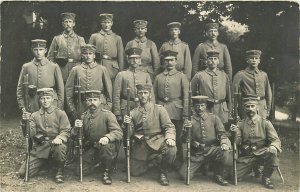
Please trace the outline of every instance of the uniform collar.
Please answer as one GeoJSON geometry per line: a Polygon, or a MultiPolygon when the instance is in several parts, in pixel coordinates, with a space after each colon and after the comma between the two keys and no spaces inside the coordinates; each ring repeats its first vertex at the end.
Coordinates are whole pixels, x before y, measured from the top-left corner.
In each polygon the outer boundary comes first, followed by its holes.
{"type": "Polygon", "coordinates": [[[141,70],[138,68],[134,68],[130,67],[129,66],[128,71],[135,72],[139,72],[141,70]]]}
{"type": "Polygon", "coordinates": [[[216,39],[215,43],[210,42],[212,41],[206,40],[205,43],[206,44],[210,46],[214,46],[215,47],[219,45],[219,43],[216,39]]]}
{"type": "Polygon", "coordinates": [[[105,34],[110,35],[113,33],[112,30],[111,30],[107,32],[106,32],[101,29],[99,33],[103,35],[107,35],[105,34]]]}
{"type": "MultiPolygon", "coordinates": [[[[201,117],[202,120],[206,120],[208,118],[208,114],[206,111],[201,117]]],[[[194,119],[199,120],[200,120],[200,117],[196,112],[194,116],[193,114],[194,119]]]]}
{"type": "Polygon", "coordinates": [[[75,32],[73,30],[70,34],[66,34],[64,31],[62,34],[65,38],[71,37],[75,37],[75,32]]]}
{"type": "Polygon", "coordinates": [[[135,37],[135,41],[139,43],[139,42],[143,43],[147,41],[147,37],[145,36],[141,38],[135,37]]]}
{"type": "Polygon", "coordinates": [[[142,112],[149,112],[152,108],[153,105],[149,102],[144,106],[145,107],[139,106],[139,111],[142,112]]]}
{"type": "Polygon", "coordinates": [[[33,62],[33,63],[38,66],[40,63],[42,66],[47,64],[49,61],[45,56],[41,61],[37,61],[34,57],[33,62]]]}
{"type": "Polygon", "coordinates": [[[163,73],[165,75],[169,75],[167,74],[172,75],[173,75],[179,72],[180,71],[178,71],[174,68],[173,70],[169,71],[166,69],[165,70],[163,73]]]}
{"type": "Polygon", "coordinates": [[[174,40],[169,40],[169,44],[173,45],[172,44],[178,45],[177,44],[181,43],[181,40],[178,38],[174,40]]]}
{"type": "Polygon", "coordinates": [[[53,105],[52,106],[48,107],[50,108],[44,109],[42,106],[39,111],[41,113],[39,114],[44,114],[46,111],[49,115],[50,114],[57,108],[53,105]]]}
{"type": "Polygon", "coordinates": [[[82,63],[81,65],[84,69],[91,68],[91,69],[97,66],[98,64],[95,62],[92,63],[88,65],[86,63],[82,63]]]}
{"type": "Polygon", "coordinates": [[[260,116],[258,115],[253,119],[251,119],[247,117],[246,120],[247,124],[251,125],[252,124],[258,124],[256,123],[260,120],[260,116]]]}
{"type": "Polygon", "coordinates": [[[217,76],[219,74],[219,70],[217,67],[217,70],[215,72],[210,70],[211,69],[207,68],[205,70],[206,74],[207,72],[208,74],[213,76],[213,75],[217,76]]]}
{"type": "Polygon", "coordinates": [[[254,69],[252,69],[249,67],[248,66],[245,70],[249,73],[254,74],[254,73],[258,74],[259,73],[259,69],[258,68],[254,69]]]}

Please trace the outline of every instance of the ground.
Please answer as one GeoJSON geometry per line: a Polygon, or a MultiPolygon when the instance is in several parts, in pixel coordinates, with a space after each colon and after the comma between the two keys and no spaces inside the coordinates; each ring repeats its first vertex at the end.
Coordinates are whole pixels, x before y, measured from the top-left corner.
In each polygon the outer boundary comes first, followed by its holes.
{"type": "MultiPolygon", "coordinates": [[[[109,186],[102,185],[100,171],[95,167],[95,173],[89,176],[84,177],[83,182],[80,183],[74,173],[73,169],[70,167],[66,169],[66,176],[65,183],[61,184],[56,184],[53,179],[53,175],[46,172],[41,173],[40,175],[30,179],[30,182],[26,183],[21,179],[18,179],[15,174],[24,158],[25,145],[25,141],[18,126],[18,119],[1,119],[0,148],[0,164],[1,168],[0,170],[1,182],[0,191],[6,192],[11,191],[22,192],[20,191],[40,192],[49,191],[54,192],[65,191],[69,192],[81,191],[85,192],[90,191],[106,191],[119,192],[128,191],[132,192],[139,191],[145,192],[152,191],[168,192],[177,191],[175,192],[183,191],[187,192],[192,191],[220,191],[224,192],[241,191],[245,192],[250,191],[271,191],[263,187],[258,180],[251,176],[247,177],[244,181],[238,183],[238,186],[231,185],[224,187],[215,184],[212,180],[212,175],[205,177],[198,173],[188,187],[184,182],[178,179],[178,175],[173,171],[169,173],[170,185],[169,187],[160,186],[157,180],[158,172],[154,169],[142,177],[131,177],[131,183],[125,183],[126,175],[122,170],[122,165],[125,161],[123,151],[121,151],[118,167],[118,172],[113,175],[113,185],[109,186]]],[[[299,191],[299,131],[299,127],[291,127],[285,126],[279,129],[279,134],[283,144],[284,152],[280,154],[280,168],[286,183],[283,184],[277,172],[274,172],[272,179],[275,185],[275,191],[299,191]]]]}

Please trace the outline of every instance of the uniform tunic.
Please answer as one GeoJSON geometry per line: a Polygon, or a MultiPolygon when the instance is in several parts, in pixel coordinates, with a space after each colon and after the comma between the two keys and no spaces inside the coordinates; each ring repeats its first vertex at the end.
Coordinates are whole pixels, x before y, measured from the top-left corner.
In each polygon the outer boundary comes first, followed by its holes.
{"type": "Polygon", "coordinates": [[[191,80],[192,66],[191,56],[189,46],[188,44],[184,42],[179,39],[174,40],[176,41],[169,40],[171,41],[164,42],[162,46],[159,51],[160,54],[165,51],[170,50],[178,52],[177,57],[177,63],[176,68],[177,70],[182,72],[187,76],[188,80],[191,80]]]}
{"type": "Polygon", "coordinates": [[[102,58],[100,64],[106,67],[111,78],[112,79],[114,79],[118,72],[123,70],[124,68],[124,49],[121,37],[111,31],[105,33],[102,29],[99,33],[96,33],[92,34],[89,40],[89,44],[95,45],[97,49],[97,51],[101,54],[102,58]],[[106,58],[104,57],[107,56],[106,58]]]}
{"type": "Polygon", "coordinates": [[[230,83],[228,77],[226,73],[218,69],[214,72],[208,69],[206,69],[206,70],[198,72],[193,78],[191,82],[192,92],[193,95],[198,95],[196,94],[208,96],[210,99],[215,101],[212,108],[212,113],[216,115],[221,119],[222,123],[227,123],[228,121],[229,116],[231,108],[231,98],[230,83]]]}
{"type": "MultiPolygon", "coordinates": [[[[25,107],[24,102],[24,85],[23,87],[24,79],[24,75],[28,74],[29,85],[36,85],[37,89],[44,88],[53,88],[55,91],[54,98],[57,102],[57,106],[61,109],[63,109],[64,103],[64,86],[61,71],[58,65],[49,61],[46,57],[39,62],[34,59],[30,62],[23,65],[21,70],[17,87],[17,99],[20,110],[25,107]]],[[[34,112],[39,110],[39,102],[36,93],[29,97],[30,112],[34,112]]]]}
{"type": "Polygon", "coordinates": [[[253,95],[257,95],[260,98],[258,106],[259,110],[258,112],[261,117],[266,118],[270,112],[272,99],[272,93],[268,77],[266,73],[260,70],[256,69],[257,70],[252,70],[248,67],[244,70],[239,71],[239,72],[234,76],[233,85],[234,92],[238,92],[241,93],[242,97],[246,97],[244,96],[249,94],[253,95]]]}
{"type": "MultiPolygon", "coordinates": [[[[75,84],[77,77],[80,77],[80,81],[81,89],[82,92],[90,90],[99,90],[103,94],[101,98],[101,102],[105,104],[112,101],[112,85],[111,80],[107,71],[106,68],[96,63],[92,63],[89,65],[83,63],[77,66],[76,66],[71,70],[70,74],[66,83],[66,97],[68,105],[70,111],[75,111],[76,109],[74,102],[75,103],[77,98],[75,98],[75,84]]],[[[81,113],[86,110],[85,107],[83,107],[82,111],[79,113],[81,113]]],[[[85,102],[82,102],[83,106],[84,106],[85,106],[85,102]]]]}
{"type": "Polygon", "coordinates": [[[85,45],[85,41],[83,37],[79,36],[74,32],[70,33],[69,35],[63,32],[63,33],[54,37],[50,46],[47,58],[52,61],[55,62],[55,58],[66,58],[68,61],[66,65],[64,66],[60,66],[60,70],[61,69],[64,82],[66,82],[67,79],[71,69],[79,63],[81,62],[81,46],[85,45]]]}
{"type": "Polygon", "coordinates": [[[142,65],[137,68],[139,69],[150,74],[152,77],[153,78],[157,73],[160,66],[160,62],[158,52],[157,47],[155,43],[149,39],[148,39],[145,37],[144,37],[140,39],[138,38],[136,38],[131,41],[128,42],[125,48],[125,50],[126,50],[133,47],[137,47],[141,49],[142,49],[141,57],[142,65]]]}
{"type": "Polygon", "coordinates": [[[228,49],[226,45],[219,42],[217,42],[214,44],[210,43],[207,39],[207,41],[198,45],[194,53],[192,61],[193,70],[192,72],[192,76],[194,76],[198,71],[203,70],[206,68],[205,63],[204,63],[207,58],[207,52],[210,51],[218,51],[219,53],[219,63],[218,68],[225,71],[225,72],[228,76],[231,83],[232,77],[232,67],[230,55],[228,49]]]}

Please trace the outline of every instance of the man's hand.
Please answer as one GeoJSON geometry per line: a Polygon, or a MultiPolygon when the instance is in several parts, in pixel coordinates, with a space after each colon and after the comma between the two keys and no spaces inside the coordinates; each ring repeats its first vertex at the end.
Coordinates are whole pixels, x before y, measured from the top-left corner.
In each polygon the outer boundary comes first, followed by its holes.
{"type": "Polygon", "coordinates": [[[75,122],[75,127],[80,128],[84,127],[83,126],[83,121],[79,119],[76,119],[75,122]]]}
{"type": "Polygon", "coordinates": [[[191,128],[192,126],[192,122],[188,120],[185,120],[184,125],[185,128],[191,128]]]}
{"type": "Polygon", "coordinates": [[[29,120],[31,115],[31,113],[24,111],[22,115],[22,119],[25,120],[29,120]]]}
{"type": "Polygon", "coordinates": [[[59,138],[55,138],[52,142],[52,144],[59,145],[63,144],[62,143],[62,140],[59,138]]]}
{"type": "Polygon", "coordinates": [[[126,124],[130,124],[131,122],[131,117],[127,115],[125,115],[124,118],[124,123],[126,124]]]}
{"type": "Polygon", "coordinates": [[[239,129],[238,125],[231,124],[230,129],[230,131],[235,132],[237,132],[239,129]]]}
{"type": "Polygon", "coordinates": [[[176,142],[172,139],[167,139],[166,142],[167,145],[171,146],[175,146],[176,144],[176,142]]]}
{"type": "Polygon", "coordinates": [[[102,145],[107,145],[109,142],[109,138],[107,137],[102,137],[101,139],[100,137],[99,144],[102,145]]]}
{"type": "Polygon", "coordinates": [[[273,154],[277,154],[277,150],[276,147],[272,146],[271,145],[268,149],[269,152],[273,154]]]}
{"type": "Polygon", "coordinates": [[[221,146],[221,148],[224,152],[225,151],[229,150],[230,147],[226,144],[223,143],[221,146]]]}

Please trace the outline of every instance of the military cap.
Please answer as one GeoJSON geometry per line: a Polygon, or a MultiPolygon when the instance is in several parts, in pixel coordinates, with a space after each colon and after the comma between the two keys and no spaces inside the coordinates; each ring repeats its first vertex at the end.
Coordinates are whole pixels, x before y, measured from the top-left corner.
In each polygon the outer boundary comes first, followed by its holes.
{"type": "Polygon", "coordinates": [[[53,88],[40,88],[42,89],[37,89],[37,93],[39,97],[46,96],[53,96],[54,95],[54,91],[53,88]]]}
{"type": "Polygon", "coordinates": [[[167,51],[162,52],[161,55],[164,59],[172,59],[177,58],[177,56],[178,52],[170,50],[165,50],[167,51]]]}
{"type": "Polygon", "coordinates": [[[247,94],[243,99],[243,103],[244,105],[251,104],[258,104],[258,100],[259,100],[257,95],[255,95],[247,94]]]}
{"type": "Polygon", "coordinates": [[[31,47],[34,48],[43,47],[41,48],[46,48],[47,41],[42,39],[34,39],[36,40],[31,40],[31,47]]]}
{"type": "Polygon", "coordinates": [[[101,94],[101,91],[97,90],[88,90],[90,91],[85,91],[85,97],[86,99],[93,98],[100,98],[101,94]]]}
{"type": "Polygon", "coordinates": [[[127,53],[128,57],[140,57],[142,52],[142,49],[135,47],[131,47],[133,48],[130,48],[126,50],[126,55],[127,53]]]}
{"type": "Polygon", "coordinates": [[[207,23],[205,26],[205,28],[207,31],[211,29],[219,29],[219,24],[217,23],[207,23]]]}
{"type": "Polygon", "coordinates": [[[67,12],[65,13],[61,13],[61,17],[62,21],[63,21],[67,19],[69,19],[75,21],[76,14],[75,13],[67,12]]]}
{"type": "Polygon", "coordinates": [[[139,27],[142,28],[146,28],[148,23],[146,20],[137,20],[133,21],[133,23],[135,28],[139,27]]]}
{"type": "Polygon", "coordinates": [[[149,92],[152,88],[152,85],[150,84],[145,83],[147,84],[137,84],[136,87],[137,91],[142,90],[149,90],[149,92]]]}
{"type": "Polygon", "coordinates": [[[212,57],[219,57],[219,52],[217,51],[208,51],[207,54],[207,58],[212,57]]]}
{"type": "Polygon", "coordinates": [[[246,54],[247,58],[249,56],[255,56],[260,57],[262,53],[260,50],[248,50],[247,52],[246,50],[246,54]]]}
{"type": "Polygon", "coordinates": [[[167,25],[168,29],[175,28],[180,28],[181,27],[181,23],[179,22],[172,22],[168,24],[167,25]]]}
{"type": "Polygon", "coordinates": [[[95,46],[90,44],[86,44],[86,45],[81,46],[81,51],[82,53],[88,51],[94,52],[95,54],[96,50],[96,47],[95,46]]]}
{"type": "Polygon", "coordinates": [[[193,96],[192,98],[193,104],[207,103],[206,102],[208,101],[209,97],[207,96],[200,95],[198,96],[193,96]]]}
{"type": "Polygon", "coordinates": [[[104,13],[99,15],[100,21],[113,21],[113,14],[104,13]]]}

